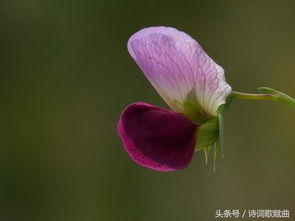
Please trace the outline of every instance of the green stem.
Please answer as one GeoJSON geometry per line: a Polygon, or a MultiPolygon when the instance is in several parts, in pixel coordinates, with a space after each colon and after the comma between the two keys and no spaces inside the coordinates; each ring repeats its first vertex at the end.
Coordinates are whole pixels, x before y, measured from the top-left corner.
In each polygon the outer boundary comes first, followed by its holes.
{"type": "Polygon", "coordinates": [[[264,100],[279,101],[284,103],[288,105],[293,109],[295,110],[295,99],[283,93],[273,89],[265,87],[257,88],[263,92],[265,93],[263,94],[256,94],[237,92],[233,91],[231,94],[232,98],[244,99],[249,100],[264,100]]]}
{"type": "Polygon", "coordinates": [[[235,98],[247,100],[274,100],[274,96],[270,94],[255,94],[247,93],[237,92],[233,91],[232,94],[233,98],[235,98]]]}

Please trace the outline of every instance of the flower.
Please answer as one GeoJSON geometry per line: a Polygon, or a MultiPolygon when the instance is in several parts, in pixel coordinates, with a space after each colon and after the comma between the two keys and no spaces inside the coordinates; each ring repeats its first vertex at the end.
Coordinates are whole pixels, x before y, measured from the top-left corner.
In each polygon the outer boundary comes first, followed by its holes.
{"type": "Polygon", "coordinates": [[[143,102],[132,103],[123,111],[120,117],[117,128],[125,149],[131,158],[138,164],[151,169],[161,171],[172,171],[185,168],[189,165],[195,150],[205,150],[205,154],[210,146],[218,146],[220,137],[220,117],[221,109],[231,91],[231,87],[225,81],[223,68],[218,65],[211,59],[197,42],[185,33],[170,27],[151,27],[143,29],[132,35],[128,42],[128,51],[149,81],[173,111],[154,106],[143,102]]]}

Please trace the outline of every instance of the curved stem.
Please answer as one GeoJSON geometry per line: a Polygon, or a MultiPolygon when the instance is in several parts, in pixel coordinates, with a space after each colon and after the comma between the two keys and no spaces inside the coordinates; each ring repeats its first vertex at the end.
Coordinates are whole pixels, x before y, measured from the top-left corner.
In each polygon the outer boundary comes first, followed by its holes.
{"type": "Polygon", "coordinates": [[[244,93],[240,92],[232,91],[232,93],[231,93],[234,99],[235,98],[247,100],[274,100],[274,95],[268,94],[258,94],[244,93]]]}
{"type": "Polygon", "coordinates": [[[264,92],[269,93],[275,96],[276,100],[276,101],[280,101],[288,105],[295,110],[295,99],[288,95],[279,91],[275,90],[271,88],[265,87],[261,87],[257,89],[260,90],[264,92]]]}
{"type": "Polygon", "coordinates": [[[293,109],[295,110],[295,99],[283,93],[273,89],[265,87],[257,88],[263,92],[265,93],[263,94],[256,94],[237,92],[233,91],[231,94],[232,98],[244,99],[249,100],[264,100],[279,101],[284,103],[288,105],[293,109]]]}

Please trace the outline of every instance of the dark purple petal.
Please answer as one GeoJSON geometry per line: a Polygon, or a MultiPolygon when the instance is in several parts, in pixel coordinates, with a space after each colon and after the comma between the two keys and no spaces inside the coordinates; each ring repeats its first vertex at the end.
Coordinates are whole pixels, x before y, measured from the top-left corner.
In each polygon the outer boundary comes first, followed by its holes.
{"type": "Polygon", "coordinates": [[[196,139],[196,134],[197,126],[195,125],[181,114],[154,106],[144,103],[137,102],[130,105],[124,110],[118,123],[118,132],[124,144],[125,149],[131,158],[137,163],[148,168],[160,171],[173,171],[187,167],[191,160],[193,155],[196,139]]]}

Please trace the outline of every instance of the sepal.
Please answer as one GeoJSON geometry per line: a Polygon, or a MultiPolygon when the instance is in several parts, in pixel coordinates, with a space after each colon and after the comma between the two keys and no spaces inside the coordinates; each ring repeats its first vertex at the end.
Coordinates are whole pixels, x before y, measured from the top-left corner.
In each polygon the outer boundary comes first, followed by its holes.
{"type": "Polygon", "coordinates": [[[214,153],[214,170],[215,172],[215,168],[216,162],[218,158],[218,151],[221,150],[221,154],[223,158],[224,135],[224,114],[225,110],[229,107],[232,101],[232,96],[228,96],[226,100],[226,103],[222,105],[218,108],[218,113],[217,117],[212,117],[210,118],[204,123],[199,127],[197,137],[197,143],[195,149],[197,151],[203,150],[204,152],[206,164],[208,162],[208,158],[210,150],[211,149],[213,149],[214,153]]]}
{"type": "Polygon", "coordinates": [[[202,150],[214,144],[219,138],[219,124],[218,117],[212,117],[210,118],[198,128],[197,135],[197,142],[195,148],[196,151],[202,150]]]}

